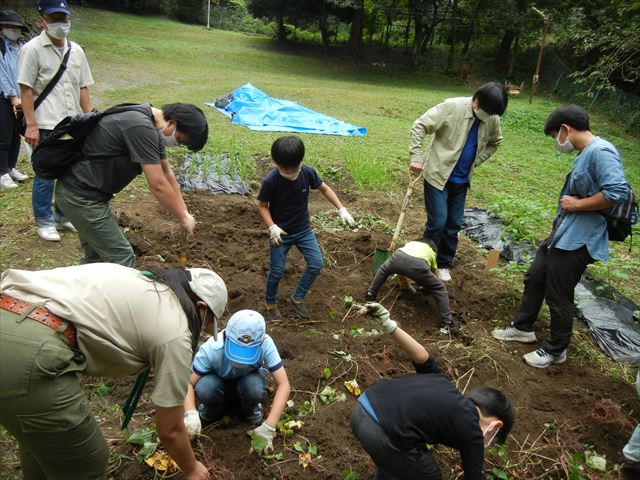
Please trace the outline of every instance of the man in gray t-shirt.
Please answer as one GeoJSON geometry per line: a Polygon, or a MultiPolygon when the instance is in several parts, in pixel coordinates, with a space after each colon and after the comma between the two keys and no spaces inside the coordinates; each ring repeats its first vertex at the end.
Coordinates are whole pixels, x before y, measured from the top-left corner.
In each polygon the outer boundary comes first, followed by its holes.
{"type": "Polygon", "coordinates": [[[189,235],[194,233],[195,221],[186,206],[175,177],[166,157],[166,147],[185,145],[192,151],[198,151],[205,145],[208,135],[208,125],[203,111],[194,105],[175,103],[157,109],[148,104],[138,105],[129,110],[104,116],[88,135],[82,150],[83,158],[69,168],[57,184],[56,197],[62,211],[77,229],[85,254],[80,263],[109,262],[131,267],[135,267],[135,256],[131,246],[120,229],[111,211],[109,204],[114,195],[123,189],[140,173],[144,173],[150,188],[159,203],[170,211],[189,235]]]}

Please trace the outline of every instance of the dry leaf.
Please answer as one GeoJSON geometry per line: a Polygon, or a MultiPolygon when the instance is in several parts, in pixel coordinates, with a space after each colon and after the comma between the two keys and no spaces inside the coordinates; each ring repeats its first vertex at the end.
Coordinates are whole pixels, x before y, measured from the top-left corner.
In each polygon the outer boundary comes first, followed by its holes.
{"type": "Polygon", "coordinates": [[[352,380],[344,382],[344,385],[350,393],[357,397],[361,394],[361,390],[356,380],[352,378],[352,380]]]}
{"type": "Polygon", "coordinates": [[[177,471],[178,467],[175,461],[166,453],[160,450],[156,450],[156,452],[144,461],[150,466],[153,467],[156,471],[161,472],[173,473],[177,471]]]}

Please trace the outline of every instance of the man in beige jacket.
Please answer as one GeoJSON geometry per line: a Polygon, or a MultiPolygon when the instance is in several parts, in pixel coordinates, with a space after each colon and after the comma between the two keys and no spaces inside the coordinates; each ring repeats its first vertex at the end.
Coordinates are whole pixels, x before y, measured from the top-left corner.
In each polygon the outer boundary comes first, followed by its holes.
{"type": "Polygon", "coordinates": [[[423,237],[432,240],[437,247],[438,276],[444,281],[451,281],[450,270],[457,247],[457,236],[462,224],[466,196],[473,170],[493,154],[502,140],[500,117],[507,108],[508,99],[504,86],[492,81],[480,87],[472,97],[459,97],[447,99],[431,108],[414,122],[411,130],[410,167],[413,172],[422,173],[424,178],[424,198],[427,215],[427,222],[423,237]],[[425,153],[422,149],[423,142],[428,133],[434,135],[425,153]]]}

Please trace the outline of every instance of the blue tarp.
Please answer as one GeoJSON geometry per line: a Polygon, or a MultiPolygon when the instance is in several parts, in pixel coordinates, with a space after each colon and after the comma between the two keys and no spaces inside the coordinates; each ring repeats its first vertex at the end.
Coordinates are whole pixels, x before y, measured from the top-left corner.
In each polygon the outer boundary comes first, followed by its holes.
{"type": "Polygon", "coordinates": [[[247,83],[213,103],[209,102],[205,104],[215,108],[232,119],[232,123],[245,126],[251,130],[293,132],[351,136],[363,136],[367,133],[365,128],[349,124],[331,117],[311,110],[293,101],[272,98],[249,83],[247,83]]]}

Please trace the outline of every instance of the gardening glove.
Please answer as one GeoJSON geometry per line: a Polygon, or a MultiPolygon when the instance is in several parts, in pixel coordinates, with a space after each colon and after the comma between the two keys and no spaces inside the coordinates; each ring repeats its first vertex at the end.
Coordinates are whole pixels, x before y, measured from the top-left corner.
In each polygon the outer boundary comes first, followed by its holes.
{"type": "Polygon", "coordinates": [[[361,309],[359,313],[366,316],[369,321],[379,330],[386,334],[391,334],[397,329],[397,322],[390,319],[389,311],[380,304],[371,302],[373,303],[368,303],[361,309]]]}
{"type": "Polygon", "coordinates": [[[200,433],[202,428],[199,414],[197,410],[193,409],[185,411],[184,416],[184,422],[187,429],[191,438],[200,433]]]}
{"type": "Polygon", "coordinates": [[[276,436],[276,429],[268,424],[265,420],[260,426],[249,432],[248,431],[249,435],[256,435],[261,438],[267,441],[267,446],[263,449],[263,453],[269,453],[273,451],[273,440],[276,436]]]}
{"type": "Polygon", "coordinates": [[[280,246],[283,242],[282,236],[288,235],[284,230],[282,230],[278,225],[274,224],[269,227],[270,243],[274,246],[280,246]]]}
{"type": "Polygon", "coordinates": [[[355,222],[352,216],[344,206],[343,208],[339,209],[338,212],[342,222],[350,227],[354,227],[355,226],[355,222]]]}

